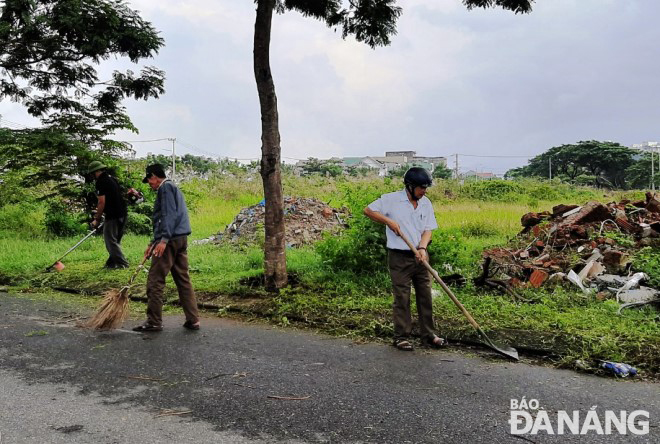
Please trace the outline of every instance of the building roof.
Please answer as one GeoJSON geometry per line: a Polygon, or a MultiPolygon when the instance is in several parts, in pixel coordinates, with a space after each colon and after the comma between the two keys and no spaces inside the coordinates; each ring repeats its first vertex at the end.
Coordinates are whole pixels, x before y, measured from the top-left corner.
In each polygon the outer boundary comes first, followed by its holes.
{"type": "Polygon", "coordinates": [[[365,158],[366,157],[344,157],[343,160],[344,165],[349,166],[353,166],[362,163],[365,158]]]}

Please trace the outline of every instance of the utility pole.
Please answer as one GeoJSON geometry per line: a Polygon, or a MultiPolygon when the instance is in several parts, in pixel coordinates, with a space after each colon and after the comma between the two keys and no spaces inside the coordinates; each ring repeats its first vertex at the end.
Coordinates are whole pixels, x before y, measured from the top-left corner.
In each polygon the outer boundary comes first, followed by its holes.
{"type": "Polygon", "coordinates": [[[455,175],[457,182],[459,179],[459,167],[458,158],[458,154],[455,154],[455,175]]]}
{"type": "Polygon", "coordinates": [[[650,150],[651,156],[651,187],[653,192],[655,192],[654,170],[654,156],[653,154],[654,150],[652,149],[650,150]]]}
{"type": "Polygon", "coordinates": [[[171,177],[172,181],[175,181],[176,169],[176,165],[175,167],[176,161],[175,148],[175,144],[176,138],[168,138],[167,140],[171,141],[172,143],[172,173],[171,177]]]}
{"type": "Polygon", "coordinates": [[[549,156],[549,180],[552,180],[552,169],[551,156],[549,156]]]}

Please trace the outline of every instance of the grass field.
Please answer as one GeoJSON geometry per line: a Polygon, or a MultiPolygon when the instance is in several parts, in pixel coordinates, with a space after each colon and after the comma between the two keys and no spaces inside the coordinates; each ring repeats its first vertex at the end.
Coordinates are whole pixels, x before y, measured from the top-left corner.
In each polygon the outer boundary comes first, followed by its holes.
{"type": "MultiPolygon", "coordinates": [[[[288,249],[287,256],[289,270],[296,283],[273,297],[254,284],[263,272],[262,263],[263,254],[258,246],[237,248],[207,244],[191,246],[189,253],[193,283],[201,299],[227,310],[266,318],[281,324],[299,323],[333,333],[358,338],[388,338],[392,335],[389,279],[384,264],[371,264],[368,272],[330,267],[318,248],[288,249]]],[[[570,367],[577,358],[596,364],[598,359],[625,362],[639,366],[647,375],[656,376],[660,373],[660,330],[657,311],[651,308],[629,311],[623,316],[616,315],[616,302],[587,299],[567,287],[549,287],[540,291],[524,290],[525,295],[536,303],[520,303],[500,294],[482,292],[469,283],[456,291],[457,296],[489,334],[524,349],[546,350],[557,364],[570,367]]],[[[618,200],[621,196],[605,196],[593,190],[535,183],[518,188],[506,184],[490,189],[480,184],[461,187],[451,182],[440,182],[429,191],[440,227],[434,235],[436,256],[447,259],[433,264],[443,274],[449,267],[471,279],[479,273],[482,251],[487,247],[504,244],[520,231],[520,216],[527,212],[546,210],[559,203],[583,203],[588,200],[618,200]]],[[[73,288],[92,295],[125,284],[132,270],[108,271],[102,269],[106,254],[102,239],[96,236],[72,253],[63,261],[67,267],[60,273],[44,273],[45,269],[79,238],[49,238],[43,230],[44,211],[39,204],[0,208],[0,283],[25,292],[55,287],[73,288]]],[[[241,208],[262,200],[260,179],[223,179],[187,183],[182,186],[191,205],[192,240],[202,239],[223,230],[241,208]]],[[[284,195],[316,197],[335,207],[345,206],[359,210],[360,199],[399,188],[399,183],[380,179],[342,180],[284,177],[284,195]]],[[[450,338],[468,341],[477,339],[470,326],[446,296],[438,295],[433,304],[440,333],[450,338]]],[[[149,237],[127,234],[122,243],[125,254],[133,266],[139,263],[149,237]]],[[[175,288],[169,280],[167,294],[175,300],[175,288]]],[[[144,294],[143,285],[138,285],[133,294],[144,294]]],[[[362,224],[368,229],[379,230],[383,228],[362,224]]],[[[137,282],[145,283],[142,275],[137,282]]]]}

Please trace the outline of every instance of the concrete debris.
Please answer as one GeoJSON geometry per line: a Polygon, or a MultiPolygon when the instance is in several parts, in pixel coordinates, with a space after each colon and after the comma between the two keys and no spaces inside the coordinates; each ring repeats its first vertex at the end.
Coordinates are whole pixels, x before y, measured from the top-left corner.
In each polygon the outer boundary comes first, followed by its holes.
{"type": "MultiPolygon", "coordinates": [[[[346,208],[339,209],[333,208],[315,198],[291,197],[284,197],[285,240],[287,248],[294,248],[313,243],[321,239],[326,232],[336,233],[345,228],[345,221],[350,213],[346,208]]],[[[222,243],[226,242],[235,243],[254,244],[263,243],[264,237],[265,199],[259,203],[249,207],[243,208],[225,230],[211,237],[196,242],[198,243],[222,243]]]]}
{"type": "Polygon", "coordinates": [[[647,246],[660,247],[660,202],[652,193],[646,193],[646,201],[634,202],[627,200],[605,204],[593,200],[581,206],[561,204],[553,207],[551,211],[527,213],[521,217],[522,232],[508,246],[492,248],[484,251],[483,258],[489,261],[490,279],[514,287],[538,288],[544,285],[570,281],[586,294],[599,294],[601,300],[615,297],[622,302],[641,302],[649,298],[654,299],[660,292],[653,289],[636,291],[642,278],[626,277],[632,274],[631,266],[632,258],[640,248],[647,246]]]}
{"type": "Polygon", "coordinates": [[[591,290],[585,287],[582,280],[576,272],[572,270],[570,270],[566,277],[568,281],[569,281],[577,286],[581,289],[583,293],[587,294],[591,294],[591,290]]]}
{"type": "Polygon", "coordinates": [[[647,287],[640,287],[639,289],[629,290],[623,291],[617,294],[618,301],[622,303],[641,303],[659,300],[660,296],[660,291],[647,287]]]}
{"type": "MultiPolygon", "coordinates": [[[[620,294],[636,288],[640,286],[640,282],[648,280],[648,276],[644,273],[640,272],[634,274],[616,293],[617,302],[621,301],[620,300],[620,294]]],[[[632,302],[631,300],[627,302],[632,302]]]]}

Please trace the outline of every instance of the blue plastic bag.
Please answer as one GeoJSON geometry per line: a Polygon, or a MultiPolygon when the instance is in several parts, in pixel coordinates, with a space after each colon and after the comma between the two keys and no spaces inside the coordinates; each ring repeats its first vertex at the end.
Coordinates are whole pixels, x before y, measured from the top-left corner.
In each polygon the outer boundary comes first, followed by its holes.
{"type": "Polygon", "coordinates": [[[638,373],[636,368],[624,363],[617,363],[608,361],[604,361],[600,367],[608,371],[618,377],[634,376],[638,373]]]}

